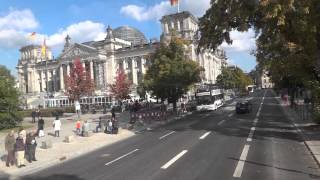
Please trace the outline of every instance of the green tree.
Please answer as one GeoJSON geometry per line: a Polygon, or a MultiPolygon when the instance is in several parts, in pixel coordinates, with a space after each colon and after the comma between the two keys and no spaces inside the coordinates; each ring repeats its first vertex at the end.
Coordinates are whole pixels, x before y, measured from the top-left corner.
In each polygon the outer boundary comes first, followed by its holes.
{"type": "Polygon", "coordinates": [[[168,44],[162,43],[155,53],[151,59],[151,65],[148,70],[145,76],[144,84],[147,90],[150,90],[154,95],[158,97],[162,100],[167,99],[173,103],[174,110],[176,110],[176,103],[179,97],[188,91],[191,85],[200,81],[200,74],[201,68],[196,62],[189,59],[187,57],[185,54],[185,42],[177,37],[173,36],[168,44]]]}
{"type": "Polygon", "coordinates": [[[22,119],[21,118],[17,113],[19,105],[19,95],[18,91],[15,87],[15,81],[14,77],[10,74],[10,71],[4,66],[0,66],[0,129],[15,127],[22,119]]]}
{"type": "Polygon", "coordinates": [[[255,30],[256,34],[256,42],[257,48],[255,54],[260,68],[268,70],[273,81],[280,87],[284,86],[293,90],[289,91],[294,93],[295,86],[300,85],[306,86],[314,90],[313,99],[320,107],[320,92],[317,87],[320,81],[320,20],[320,15],[319,11],[320,7],[320,0],[258,0],[237,0],[239,1],[211,0],[211,6],[206,13],[200,20],[200,26],[201,37],[199,41],[200,47],[204,47],[214,49],[224,42],[231,43],[230,33],[232,30],[247,31],[251,28],[255,30]]]}
{"type": "Polygon", "coordinates": [[[222,72],[217,78],[217,84],[225,89],[235,89],[244,90],[248,85],[252,84],[252,79],[241,70],[240,68],[231,66],[229,67],[223,67],[222,72]]]}

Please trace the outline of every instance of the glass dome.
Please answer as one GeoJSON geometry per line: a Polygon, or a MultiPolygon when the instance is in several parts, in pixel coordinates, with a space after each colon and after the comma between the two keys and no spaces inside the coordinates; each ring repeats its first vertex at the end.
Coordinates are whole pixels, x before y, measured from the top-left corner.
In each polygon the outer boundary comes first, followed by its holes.
{"type": "Polygon", "coordinates": [[[133,43],[134,45],[141,44],[146,44],[148,42],[146,38],[143,33],[136,29],[132,27],[126,26],[121,26],[113,30],[113,36],[116,38],[122,39],[133,43]]]}

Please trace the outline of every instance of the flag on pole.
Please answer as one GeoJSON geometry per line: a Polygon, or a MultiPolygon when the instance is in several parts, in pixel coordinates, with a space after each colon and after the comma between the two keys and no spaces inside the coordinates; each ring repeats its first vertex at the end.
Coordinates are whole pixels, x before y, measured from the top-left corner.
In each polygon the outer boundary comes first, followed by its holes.
{"type": "Polygon", "coordinates": [[[36,36],[36,32],[32,32],[29,36],[29,39],[33,41],[35,40],[36,36]]]}
{"type": "Polygon", "coordinates": [[[171,6],[175,6],[178,5],[179,0],[170,0],[171,6]]]}
{"type": "Polygon", "coordinates": [[[46,39],[44,39],[41,49],[41,53],[42,57],[46,58],[46,39]]]}

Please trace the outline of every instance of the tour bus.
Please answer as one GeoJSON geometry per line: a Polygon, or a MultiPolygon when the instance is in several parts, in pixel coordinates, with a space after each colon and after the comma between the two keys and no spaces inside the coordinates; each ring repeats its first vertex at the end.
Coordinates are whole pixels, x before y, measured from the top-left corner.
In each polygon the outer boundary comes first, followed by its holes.
{"type": "Polygon", "coordinates": [[[223,104],[223,92],[220,88],[212,86],[208,86],[204,88],[203,87],[198,89],[195,95],[196,96],[197,106],[197,111],[202,111],[215,110],[222,106],[223,104]]]}
{"type": "Polygon", "coordinates": [[[253,93],[256,88],[256,86],[254,85],[249,85],[247,86],[247,90],[249,93],[253,93]]]}

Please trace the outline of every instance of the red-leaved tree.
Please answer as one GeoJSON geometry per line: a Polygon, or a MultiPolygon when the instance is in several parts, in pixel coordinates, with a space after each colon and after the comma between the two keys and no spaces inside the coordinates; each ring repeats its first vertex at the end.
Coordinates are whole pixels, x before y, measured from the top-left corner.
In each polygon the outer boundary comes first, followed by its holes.
{"type": "Polygon", "coordinates": [[[73,63],[73,67],[70,69],[70,73],[69,75],[67,74],[65,78],[66,91],[66,95],[72,100],[78,101],[82,96],[91,96],[94,90],[94,85],[93,81],[90,76],[90,72],[85,70],[82,65],[80,59],[81,58],[76,58],[73,63]]]}
{"type": "Polygon", "coordinates": [[[110,84],[109,87],[112,94],[117,100],[121,100],[127,98],[130,92],[130,90],[132,83],[128,78],[123,69],[121,69],[121,68],[117,70],[117,75],[115,79],[116,79],[115,83],[114,84],[110,84]]]}

